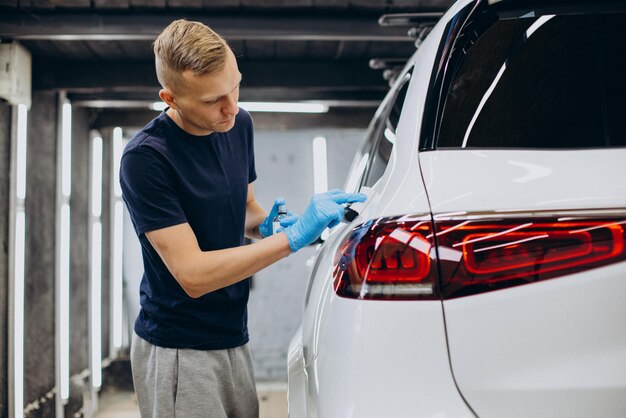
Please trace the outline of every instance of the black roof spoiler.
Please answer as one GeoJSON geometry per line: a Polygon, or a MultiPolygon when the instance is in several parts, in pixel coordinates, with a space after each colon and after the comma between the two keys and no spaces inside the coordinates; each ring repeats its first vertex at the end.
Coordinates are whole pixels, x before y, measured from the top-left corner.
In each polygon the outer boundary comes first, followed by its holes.
{"type": "MultiPolygon", "coordinates": [[[[416,13],[401,13],[385,14],[380,17],[378,21],[379,25],[385,27],[406,27],[408,37],[414,40],[416,49],[419,47],[428,34],[445,13],[443,12],[418,12],[416,13]]],[[[383,70],[383,78],[392,84],[406,63],[409,58],[372,58],[369,62],[370,68],[374,70],[383,70]]]]}
{"type": "Polygon", "coordinates": [[[378,21],[380,26],[400,26],[411,27],[426,24],[434,25],[444,14],[443,12],[423,12],[419,13],[405,13],[385,14],[380,17],[378,21]]]}
{"type": "Polygon", "coordinates": [[[414,39],[416,48],[418,48],[430,31],[445,13],[443,12],[418,12],[416,13],[403,13],[385,14],[380,17],[378,21],[379,25],[385,27],[408,27],[407,33],[408,37],[414,39]]]}
{"type": "Polygon", "coordinates": [[[599,12],[622,11],[626,10],[626,2],[623,0],[486,0],[488,7],[500,12],[505,13],[515,11],[519,12],[524,11],[530,12],[535,11],[539,14],[560,13],[599,12]]]}

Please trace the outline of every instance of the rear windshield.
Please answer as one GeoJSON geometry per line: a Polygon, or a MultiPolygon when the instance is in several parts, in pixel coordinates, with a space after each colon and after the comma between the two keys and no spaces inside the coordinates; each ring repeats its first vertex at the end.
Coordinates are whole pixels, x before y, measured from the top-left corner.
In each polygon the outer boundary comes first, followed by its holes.
{"type": "Polygon", "coordinates": [[[626,13],[598,14],[553,15],[492,21],[464,34],[465,38],[454,53],[456,58],[446,85],[447,90],[437,138],[437,147],[503,148],[588,148],[626,146],[626,13]]]}

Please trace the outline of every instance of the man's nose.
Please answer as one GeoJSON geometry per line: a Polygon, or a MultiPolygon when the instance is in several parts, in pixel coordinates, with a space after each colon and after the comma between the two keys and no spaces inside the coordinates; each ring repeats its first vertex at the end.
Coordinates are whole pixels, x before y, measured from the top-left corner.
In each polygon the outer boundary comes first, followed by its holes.
{"type": "Polygon", "coordinates": [[[234,94],[229,94],[226,98],[226,102],[224,107],[222,108],[222,112],[227,115],[235,115],[238,113],[239,109],[237,103],[237,98],[234,94]]]}

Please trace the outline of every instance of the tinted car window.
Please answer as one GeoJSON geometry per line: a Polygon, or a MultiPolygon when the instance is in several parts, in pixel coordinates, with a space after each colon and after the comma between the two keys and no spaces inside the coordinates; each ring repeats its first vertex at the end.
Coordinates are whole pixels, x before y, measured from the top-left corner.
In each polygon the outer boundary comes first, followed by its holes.
{"type": "Polygon", "coordinates": [[[410,72],[405,75],[401,84],[397,90],[397,94],[390,104],[385,114],[383,114],[383,118],[380,125],[375,132],[376,136],[373,147],[370,152],[370,160],[368,170],[362,185],[370,187],[378,181],[384,172],[388,163],[395,140],[396,130],[408,88],[411,74],[410,72]]]}
{"type": "Polygon", "coordinates": [[[460,48],[457,53],[462,56],[452,76],[444,105],[436,147],[545,148],[582,148],[626,145],[626,79],[626,32],[622,29],[626,13],[610,14],[545,16],[538,18],[513,19],[496,21],[474,40],[469,48],[460,48]]]}

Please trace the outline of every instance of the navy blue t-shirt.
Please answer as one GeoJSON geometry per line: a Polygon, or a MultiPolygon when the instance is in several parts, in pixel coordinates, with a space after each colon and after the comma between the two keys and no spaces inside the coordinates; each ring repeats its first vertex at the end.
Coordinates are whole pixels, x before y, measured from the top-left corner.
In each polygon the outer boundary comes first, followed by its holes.
{"type": "Polygon", "coordinates": [[[140,289],[141,310],[135,324],[135,332],[142,338],[154,345],[171,348],[222,349],[240,346],[248,342],[247,321],[247,304],[249,293],[249,280],[245,280],[194,299],[188,296],[167,268],[144,233],[183,223],[189,223],[203,252],[241,246],[243,242],[248,184],[256,179],[253,146],[253,130],[251,116],[245,111],[240,109],[233,128],[229,132],[198,136],[189,134],[176,125],[164,111],[131,139],[124,151],[121,162],[120,179],[124,199],[141,244],[144,268],[140,289]]]}

